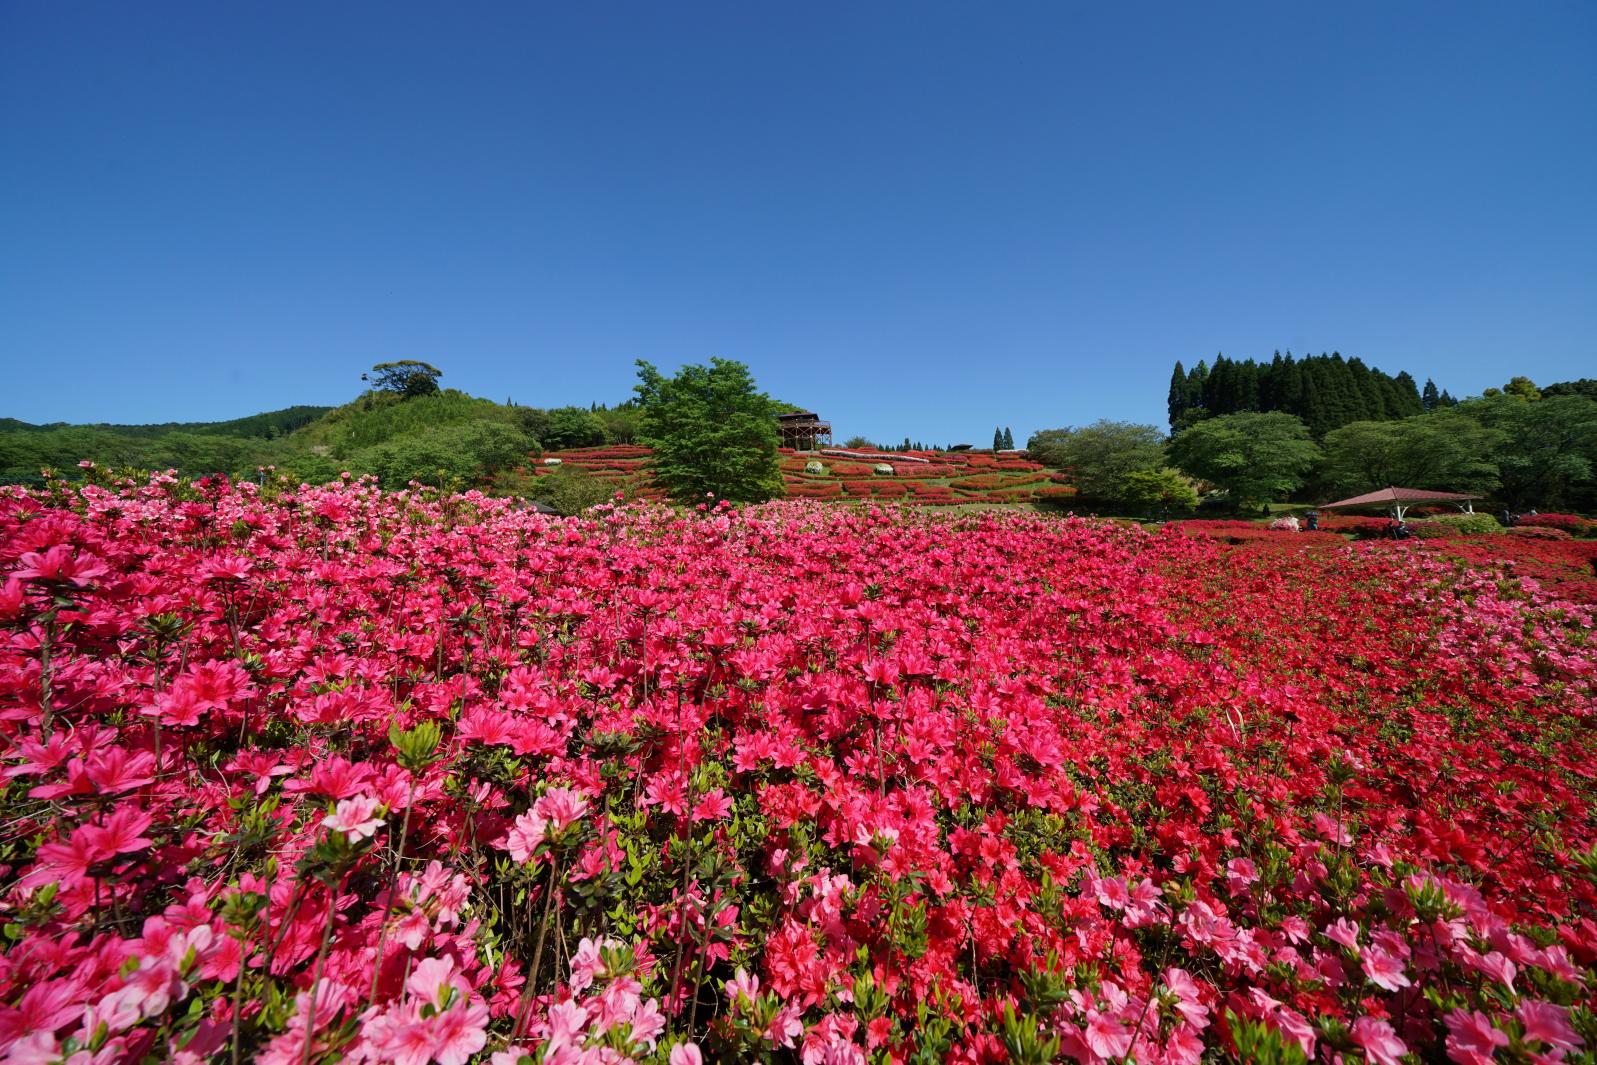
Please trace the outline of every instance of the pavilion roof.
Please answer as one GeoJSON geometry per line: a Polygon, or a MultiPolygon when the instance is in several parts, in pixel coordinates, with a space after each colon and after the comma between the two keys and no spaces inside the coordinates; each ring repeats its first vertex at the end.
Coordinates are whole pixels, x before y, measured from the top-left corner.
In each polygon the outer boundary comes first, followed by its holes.
{"type": "Polygon", "coordinates": [[[1322,509],[1327,509],[1399,503],[1458,502],[1479,499],[1477,495],[1414,489],[1390,486],[1369,493],[1321,505],[1322,509]]]}

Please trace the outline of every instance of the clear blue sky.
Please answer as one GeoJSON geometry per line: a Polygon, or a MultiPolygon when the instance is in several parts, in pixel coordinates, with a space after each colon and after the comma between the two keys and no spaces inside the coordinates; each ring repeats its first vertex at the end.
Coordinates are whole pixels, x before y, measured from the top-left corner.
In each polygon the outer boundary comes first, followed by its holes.
{"type": "Polygon", "coordinates": [[[371,362],[415,356],[440,364],[453,387],[539,406],[627,397],[638,356],[668,367],[718,354],[749,362],[767,391],[817,408],[845,434],[987,443],[995,423],[1029,431],[1107,416],[1161,422],[1171,360],[1336,349],[1466,394],[1524,372],[1542,382],[1597,374],[1597,3],[1208,4],[161,3],[13,0],[0,18],[0,414],[38,421],[207,419],[351,398],[371,362]]]}

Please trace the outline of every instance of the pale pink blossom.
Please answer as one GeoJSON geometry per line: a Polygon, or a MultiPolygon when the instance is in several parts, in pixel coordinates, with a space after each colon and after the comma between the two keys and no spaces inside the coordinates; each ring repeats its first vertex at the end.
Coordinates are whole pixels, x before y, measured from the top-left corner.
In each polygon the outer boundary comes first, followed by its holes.
{"type": "Polygon", "coordinates": [[[342,834],[351,843],[372,837],[383,822],[383,818],[376,815],[380,804],[369,795],[359,795],[352,798],[338,801],[333,812],[322,819],[321,826],[342,834]]]}

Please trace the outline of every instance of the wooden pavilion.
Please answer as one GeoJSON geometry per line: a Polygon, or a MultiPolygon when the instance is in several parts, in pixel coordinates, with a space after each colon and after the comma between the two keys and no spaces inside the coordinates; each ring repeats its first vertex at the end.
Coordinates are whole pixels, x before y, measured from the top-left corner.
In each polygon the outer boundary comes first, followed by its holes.
{"type": "Polygon", "coordinates": [[[777,415],[780,446],[802,451],[814,451],[823,446],[830,446],[832,442],[832,425],[823,421],[812,411],[794,411],[777,415]]]}
{"type": "Polygon", "coordinates": [[[1390,486],[1372,492],[1331,503],[1323,504],[1320,509],[1354,509],[1364,507],[1384,507],[1395,512],[1397,520],[1402,521],[1407,508],[1417,504],[1450,503],[1458,505],[1463,512],[1473,513],[1472,502],[1480,497],[1475,495],[1404,488],[1390,486]]]}

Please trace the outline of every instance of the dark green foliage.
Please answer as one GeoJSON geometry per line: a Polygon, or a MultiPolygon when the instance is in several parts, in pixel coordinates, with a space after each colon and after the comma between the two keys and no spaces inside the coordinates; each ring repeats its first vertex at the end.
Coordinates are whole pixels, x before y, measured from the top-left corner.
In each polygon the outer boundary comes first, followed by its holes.
{"type": "Polygon", "coordinates": [[[613,408],[601,407],[596,416],[604,426],[607,443],[620,444],[632,444],[636,442],[642,418],[642,413],[635,403],[629,402],[613,408]]]}
{"type": "Polygon", "coordinates": [[[1173,433],[1207,418],[1242,412],[1286,412],[1301,418],[1316,438],[1352,421],[1397,419],[1420,413],[1426,408],[1412,376],[1405,372],[1392,376],[1369,367],[1357,358],[1346,359],[1339,353],[1297,359],[1277,352],[1270,361],[1234,360],[1219,354],[1212,367],[1202,362],[1185,374],[1177,361],[1166,400],[1173,433]]]}
{"type": "Polygon", "coordinates": [[[531,443],[519,429],[503,422],[475,421],[445,427],[392,440],[351,454],[342,466],[354,473],[374,473],[385,488],[400,488],[412,481],[436,487],[462,487],[475,483],[495,471],[525,459],[531,443]]]}
{"type": "Polygon", "coordinates": [[[107,467],[172,468],[190,476],[216,473],[243,474],[272,459],[279,449],[273,442],[325,415],[331,407],[298,406],[227,421],[204,423],[167,423],[144,425],[34,425],[14,419],[0,419],[0,483],[35,483],[43,467],[71,474],[79,461],[87,459],[107,467]]]}
{"type": "Polygon", "coordinates": [[[1498,468],[1493,456],[1504,440],[1503,433],[1489,429],[1473,419],[1449,410],[1396,421],[1364,421],[1351,423],[1328,433],[1323,442],[1325,456],[1321,479],[1327,490],[1342,494],[1357,494],[1387,486],[1484,494],[1498,487],[1498,468]]]}
{"type": "Polygon", "coordinates": [[[1014,448],[1014,438],[1010,427],[1005,427],[1002,434],[1002,448],[1008,450],[1014,448]]]}
{"type": "Polygon", "coordinates": [[[1597,400],[1597,379],[1583,378],[1578,380],[1554,383],[1542,389],[1541,393],[1543,398],[1554,398],[1562,396],[1581,396],[1593,400],[1597,400]]]}
{"type": "Polygon", "coordinates": [[[442,371],[427,363],[417,360],[408,359],[375,364],[369,374],[363,374],[361,379],[370,381],[376,390],[409,398],[433,394],[439,391],[438,378],[442,376],[442,371]]]}
{"type": "Polygon", "coordinates": [[[641,437],[654,448],[651,466],[656,481],[676,499],[703,502],[708,495],[736,502],[757,502],[783,494],[777,450],[776,404],[758,388],[745,364],[713,357],[708,366],[690,364],[668,379],[649,363],[638,361],[639,382],[635,389],[642,410],[641,437]]]}
{"type": "Polygon", "coordinates": [[[537,438],[540,444],[547,450],[562,450],[571,448],[594,447],[610,442],[604,421],[596,413],[577,407],[563,407],[547,411],[547,422],[543,431],[537,438]]]}
{"type": "Polygon", "coordinates": [[[1502,484],[1501,498],[1513,507],[1547,510],[1571,508],[1583,510],[1597,509],[1597,401],[1570,393],[1532,400],[1505,392],[1470,400],[1458,406],[1457,411],[1500,433],[1502,441],[1494,453],[1502,484]]]}
{"type": "Polygon", "coordinates": [[[1165,409],[1169,414],[1169,421],[1171,430],[1181,424],[1187,409],[1187,369],[1181,365],[1181,360],[1177,358],[1175,368],[1170,371],[1170,389],[1165,395],[1165,409]]]}

